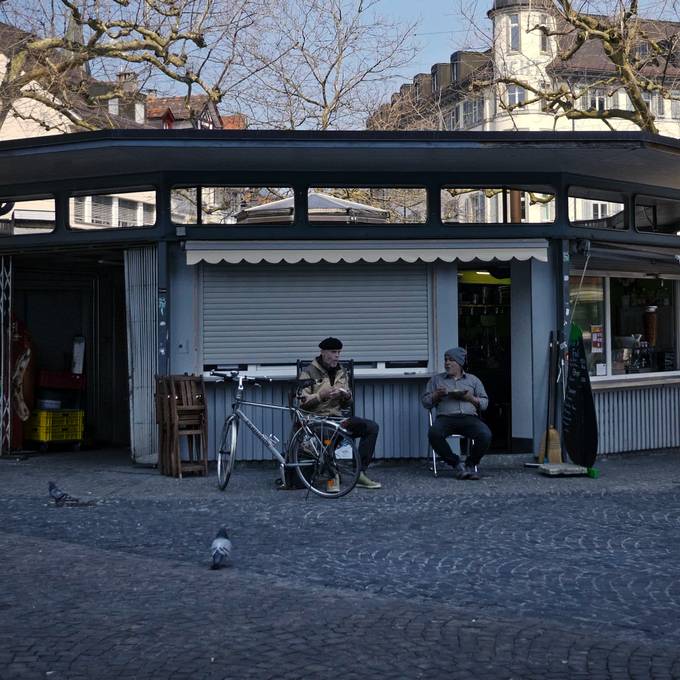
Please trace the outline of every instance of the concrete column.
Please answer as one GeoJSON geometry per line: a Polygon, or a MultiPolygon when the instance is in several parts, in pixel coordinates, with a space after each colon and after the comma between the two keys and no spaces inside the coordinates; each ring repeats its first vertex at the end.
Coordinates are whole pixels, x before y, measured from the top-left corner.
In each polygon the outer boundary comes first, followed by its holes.
{"type": "Polygon", "coordinates": [[[433,282],[432,291],[433,305],[432,344],[433,358],[432,367],[434,372],[444,371],[443,354],[446,349],[458,345],[458,268],[456,263],[436,263],[433,267],[433,282]]]}
{"type": "Polygon", "coordinates": [[[511,365],[512,405],[512,428],[513,450],[537,452],[541,436],[546,427],[548,382],[548,348],[550,331],[553,327],[556,312],[555,304],[553,267],[548,263],[531,260],[511,263],[511,365]]]}

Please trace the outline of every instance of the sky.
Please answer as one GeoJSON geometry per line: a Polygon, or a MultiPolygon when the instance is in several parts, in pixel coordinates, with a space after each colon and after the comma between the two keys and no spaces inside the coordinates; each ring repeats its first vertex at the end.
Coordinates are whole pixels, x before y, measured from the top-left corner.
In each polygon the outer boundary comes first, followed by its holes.
{"type": "Polygon", "coordinates": [[[489,25],[484,15],[492,4],[492,0],[426,0],[384,0],[381,4],[381,13],[394,19],[402,19],[409,22],[421,19],[418,31],[418,41],[423,49],[403,74],[407,80],[411,80],[414,75],[421,72],[429,73],[433,63],[449,61],[451,53],[457,49],[484,47],[482,40],[470,27],[470,21],[464,17],[463,12],[472,14],[482,30],[489,25]]]}

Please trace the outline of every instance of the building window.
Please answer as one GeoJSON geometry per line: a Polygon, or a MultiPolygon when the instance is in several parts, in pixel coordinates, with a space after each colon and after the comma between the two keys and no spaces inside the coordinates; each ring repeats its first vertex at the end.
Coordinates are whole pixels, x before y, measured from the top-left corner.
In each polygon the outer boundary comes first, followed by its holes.
{"type": "MultiPolygon", "coordinates": [[[[550,49],[549,40],[549,36],[541,31],[540,36],[540,49],[542,53],[549,53],[550,49]]],[[[549,29],[549,19],[547,15],[541,13],[540,18],[540,25],[548,29],[549,29]]]]}
{"type": "Polygon", "coordinates": [[[113,98],[108,100],[108,110],[110,114],[114,115],[118,115],[119,113],[119,102],[118,98],[113,98]]]}
{"type": "Polygon", "coordinates": [[[680,91],[674,91],[670,94],[672,98],[670,103],[671,111],[671,115],[673,119],[680,119],[680,91]]]}
{"type": "Polygon", "coordinates": [[[451,110],[450,116],[450,120],[451,130],[459,130],[460,126],[459,104],[454,104],[451,110]]]}
{"type": "Polygon", "coordinates": [[[588,105],[588,109],[603,112],[606,108],[606,92],[601,89],[596,89],[589,92],[588,105]]]}
{"type": "Polygon", "coordinates": [[[676,348],[673,282],[660,279],[632,278],[611,278],[610,283],[611,327],[612,331],[612,375],[630,374],[671,371],[676,369],[676,348]]]}
{"type": "Polygon", "coordinates": [[[639,232],[665,234],[676,236],[680,235],[680,201],[666,198],[637,195],[635,199],[635,227],[639,232]]]}
{"type": "Polygon", "coordinates": [[[657,93],[654,98],[655,105],[654,110],[655,115],[660,118],[665,118],[665,101],[663,97],[660,93],[657,93]]]}
{"type": "Polygon", "coordinates": [[[112,226],[112,214],[113,200],[111,196],[94,196],[92,199],[92,210],[90,223],[94,225],[108,226],[112,226]]]}
{"type": "Polygon", "coordinates": [[[603,376],[607,374],[607,341],[605,337],[606,328],[605,309],[605,290],[604,277],[584,277],[580,288],[581,276],[570,276],[570,306],[574,309],[573,322],[581,328],[590,376],[603,376]]]}
{"type": "Polygon", "coordinates": [[[118,201],[118,221],[117,219],[118,226],[123,228],[128,227],[134,227],[138,225],[137,212],[137,202],[120,198],[118,201]]]}
{"type": "Polygon", "coordinates": [[[524,104],[526,100],[526,90],[518,85],[509,85],[507,89],[507,102],[509,107],[516,106],[520,106],[524,104]]]}
{"type": "Polygon", "coordinates": [[[337,224],[357,224],[376,225],[400,223],[424,223],[427,215],[427,198],[425,189],[416,187],[398,187],[379,186],[375,187],[310,187],[308,198],[308,218],[310,223],[337,224]]]}
{"type": "Polygon", "coordinates": [[[510,51],[520,51],[520,19],[519,14],[511,14],[509,18],[509,30],[508,43],[510,51]]]}
{"type": "Polygon", "coordinates": [[[73,196],[69,198],[69,215],[71,228],[75,230],[83,230],[148,227],[154,225],[155,219],[156,194],[154,189],[149,188],[144,190],[125,191],[121,190],[114,193],[73,196]]]}
{"type": "Polygon", "coordinates": [[[592,220],[603,220],[607,217],[609,204],[607,203],[592,203],[592,220]]]}
{"type": "Polygon", "coordinates": [[[483,120],[484,105],[484,101],[482,97],[471,100],[468,100],[463,103],[463,128],[469,128],[481,124],[483,120]]]}
{"type": "Polygon", "coordinates": [[[0,237],[48,233],[55,230],[55,202],[54,198],[35,197],[18,200],[9,197],[0,199],[0,237]]]}
{"type": "Polygon", "coordinates": [[[440,195],[442,221],[446,223],[509,223],[520,224],[543,223],[554,220],[554,212],[555,194],[548,192],[546,187],[500,187],[470,188],[449,186],[442,189],[440,195]]]}
{"type": "Polygon", "coordinates": [[[674,282],[670,280],[635,277],[585,277],[580,288],[581,276],[575,273],[570,278],[570,303],[574,310],[574,322],[582,329],[590,375],[600,377],[672,371],[677,370],[675,305],[674,282]],[[607,335],[608,327],[612,332],[607,335]]]}
{"type": "Polygon", "coordinates": [[[569,212],[569,221],[573,226],[600,229],[627,229],[624,198],[621,194],[594,188],[578,187],[570,187],[568,196],[569,212]]]}
{"type": "Polygon", "coordinates": [[[135,122],[140,123],[138,124],[143,124],[145,120],[145,106],[143,102],[135,102],[135,122]]]}

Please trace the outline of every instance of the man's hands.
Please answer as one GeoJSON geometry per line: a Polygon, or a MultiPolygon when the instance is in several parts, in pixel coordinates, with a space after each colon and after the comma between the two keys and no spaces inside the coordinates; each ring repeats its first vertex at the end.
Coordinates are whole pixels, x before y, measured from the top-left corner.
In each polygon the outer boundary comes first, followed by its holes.
{"type": "Polygon", "coordinates": [[[479,407],[479,399],[469,390],[465,390],[463,394],[459,396],[451,394],[448,391],[445,387],[440,387],[433,391],[432,396],[433,402],[437,403],[447,396],[452,398],[466,401],[472,404],[476,407],[479,407]]]}
{"type": "Polygon", "coordinates": [[[350,394],[349,391],[339,387],[333,387],[329,385],[324,385],[317,393],[321,401],[326,401],[335,398],[349,398],[350,394]]]}
{"type": "Polygon", "coordinates": [[[468,402],[472,404],[478,409],[480,401],[477,397],[475,397],[473,393],[469,391],[465,391],[465,392],[461,397],[461,399],[468,402]]]}
{"type": "Polygon", "coordinates": [[[432,394],[433,402],[438,403],[443,398],[447,395],[447,389],[444,387],[438,387],[432,394]]]}

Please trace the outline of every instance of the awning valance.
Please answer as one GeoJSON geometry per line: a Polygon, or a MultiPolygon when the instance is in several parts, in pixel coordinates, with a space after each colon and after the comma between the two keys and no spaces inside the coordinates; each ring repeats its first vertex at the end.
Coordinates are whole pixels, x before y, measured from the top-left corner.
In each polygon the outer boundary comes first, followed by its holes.
{"type": "Polygon", "coordinates": [[[452,262],[528,260],[532,258],[548,262],[547,239],[506,239],[505,240],[389,241],[269,241],[265,242],[245,241],[235,242],[187,241],[185,247],[188,265],[192,265],[203,261],[212,264],[223,262],[231,264],[246,263],[311,263],[326,262],[331,263],[380,262],[433,262],[437,261],[452,262]]]}

